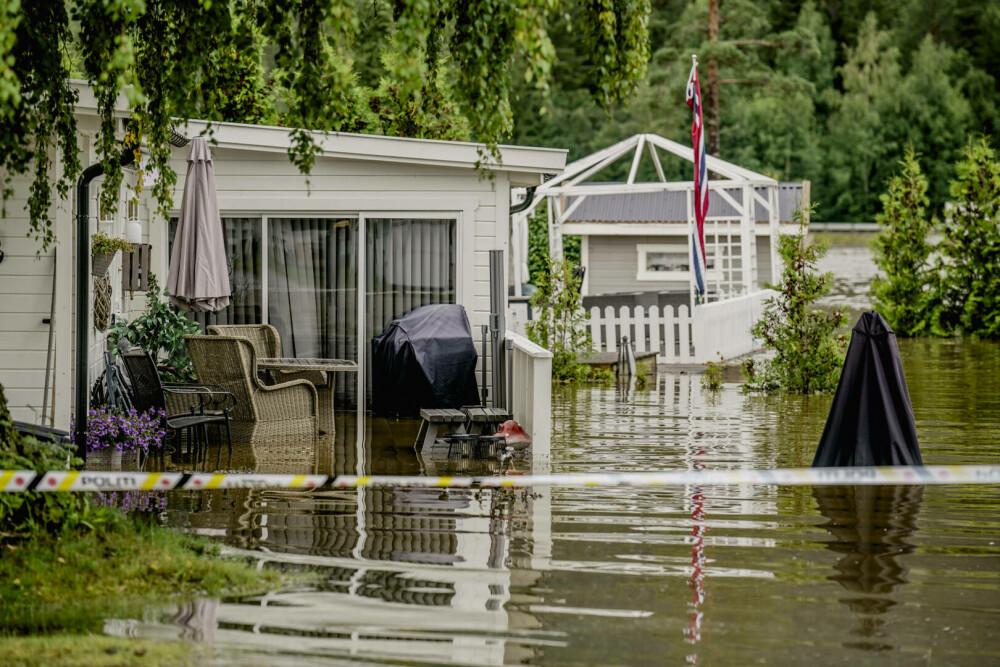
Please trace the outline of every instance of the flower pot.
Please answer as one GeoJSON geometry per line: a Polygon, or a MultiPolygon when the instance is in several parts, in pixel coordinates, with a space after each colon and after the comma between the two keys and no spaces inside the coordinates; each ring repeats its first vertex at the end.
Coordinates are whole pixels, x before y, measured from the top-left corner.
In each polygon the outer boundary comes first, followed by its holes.
{"type": "Polygon", "coordinates": [[[126,471],[132,471],[136,472],[140,470],[140,454],[139,450],[133,449],[126,449],[121,454],[121,470],[126,471]]]}
{"type": "Polygon", "coordinates": [[[117,251],[113,253],[94,253],[92,261],[92,276],[98,278],[103,276],[107,273],[111,263],[114,259],[117,253],[117,251]]]}
{"type": "Polygon", "coordinates": [[[122,469],[122,452],[114,446],[88,452],[86,456],[86,468],[89,470],[113,470],[117,471],[122,469]]]}

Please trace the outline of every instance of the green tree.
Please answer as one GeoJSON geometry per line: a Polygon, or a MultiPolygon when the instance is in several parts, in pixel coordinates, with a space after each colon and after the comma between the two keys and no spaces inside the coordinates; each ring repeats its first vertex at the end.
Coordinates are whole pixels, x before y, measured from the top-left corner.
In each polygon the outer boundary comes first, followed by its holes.
{"type": "Polygon", "coordinates": [[[585,327],[587,316],[582,307],[580,292],[580,278],[575,274],[573,265],[565,260],[551,262],[547,270],[536,276],[538,290],[530,301],[537,314],[536,319],[527,323],[527,334],[532,341],[551,351],[553,355],[552,378],[554,382],[574,383],[587,379],[590,373],[589,366],[576,362],[581,355],[586,356],[593,352],[590,334],[585,327]]]}
{"type": "Polygon", "coordinates": [[[944,325],[960,329],[963,334],[991,338],[1000,338],[1000,163],[984,138],[969,143],[965,151],[965,158],[956,167],[957,175],[950,187],[952,204],[942,229],[945,241],[939,246],[944,259],[942,282],[947,309],[944,318],[944,325]]]}
{"type": "Polygon", "coordinates": [[[847,62],[838,69],[842,78],[843,94],[832,92],[834,110],[828,121],[828,137],[826,142],[829,166],[826,180],[817,184],[817,198],[832,203],[827,213],[837,220],[872,220],[878,208],[876,169],[888,156],[882,123],[884,113],[892,113],[892,102],[901,82],[898,49],[891,45],[890,34],[879,29],[875,15],[869,14],[862,25],[856,45],[848,50],[847,62]]]}
{"type": "Polygon", "coordinates": [[[902,171],[890,180],[887,193],[881,196],[883,210],[875,217],[882,229],[873,244],[875,262],[881,273],[871,285],[875,308],[884,316],[898,336],[917,336],[935,333],[935,318],[931,310],[934,293],[931,289],[934,276],[929,260],[931,249],[927,239],[933,224],[928,218],[927,179],[922,172],[917,154],[910,147],[901,163],[902,171]]]}
{"type": "Polygon", "coordinates": [[[747,391],[783,391],[806,394],[831,392],[836,388],[846,349],[846,338],[836,332],[847,323],[847,315],[841,307],[826,312],[815,307],[816,301],[829,292],[833,279],[833,273],[820,274],[817,270],[817,261],[828,251],[824,244],[809,244],[806,240],[806,217],[800,208],[794,214],[799,226],[799,234],[780,235],[778,252],[783,264],[780,284],[769,287],[778,291],[777,295],[766,300],[764,314],[751,328],[752,335],[761,341],[763,348],[774,352],[774,357],[760,362],[751,359],[743,366],[749,382],[744,386],[747,391]]]}

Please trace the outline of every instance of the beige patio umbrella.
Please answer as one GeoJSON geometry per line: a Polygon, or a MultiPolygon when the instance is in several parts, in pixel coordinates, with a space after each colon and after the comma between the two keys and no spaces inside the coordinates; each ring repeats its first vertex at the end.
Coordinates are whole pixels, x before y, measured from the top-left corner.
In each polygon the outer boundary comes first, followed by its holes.
{"type": "Polygon", "coordinates": [[[188,166],[179,218],[172,251],[167,284],[171,301],[181,309],[200,312],[221,310],[230,303],[231,290],[226,256],[224,234],[217,201],[211,152],[205,137],[195,137],[189,145],[188,166]]]}

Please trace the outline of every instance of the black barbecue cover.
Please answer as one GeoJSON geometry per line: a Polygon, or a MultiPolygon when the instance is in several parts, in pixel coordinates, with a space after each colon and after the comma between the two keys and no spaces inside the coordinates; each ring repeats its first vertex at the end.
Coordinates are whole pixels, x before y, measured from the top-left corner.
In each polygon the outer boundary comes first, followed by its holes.
{"type": "Polygon", "coordinates": [[[855,326],[835,395],[812,467],[914,465],[922,465],[912,408],[894,333],[877,311],[863,313],[855,326]]]}
{"type": "Polygon", "coordinates": [[[418,417],[420,408],[456,408],[480,403],[475,374],[477,355],[465,309],[459,304],[434,304],[417,308],[401,318],[392,321],[383,333],[372,340],[373,410],[377,416],[418,417]]]}

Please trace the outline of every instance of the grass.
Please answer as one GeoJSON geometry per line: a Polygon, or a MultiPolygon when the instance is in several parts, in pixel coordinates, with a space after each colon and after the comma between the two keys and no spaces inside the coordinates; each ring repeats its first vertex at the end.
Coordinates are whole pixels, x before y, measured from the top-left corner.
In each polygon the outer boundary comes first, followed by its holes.
{"type": "MultiPolygon", "coordinates": [[[[216,546],[206,540],[132,519],[107,531],[75,532],[63,538],[37,537],[0,546],[0,634],[11,635],[59,632],[82,633],[101,633],[104,618],[135,615],[152,607],[168,605],[189,597],[250,594],[276,588],[281,582],[281,574],[267,570],[259,571],[243,562],[219,558],[216,546]]],[[[0,664],[10,664],[1,658],[0,664]]]]}
{"type": "Polygon", "coordinates": [[[203,645],[180,642],[166,642],[126,639],[91,635],[83,636],[56,636],[7,638],[0,640],[0,664],[11,667],[51,665],[88,667],[95,665],[110,667],[140,664],[153,664],[161,666],[178,666],[204,664],[209,657],[210,649],[203,645]]]}

